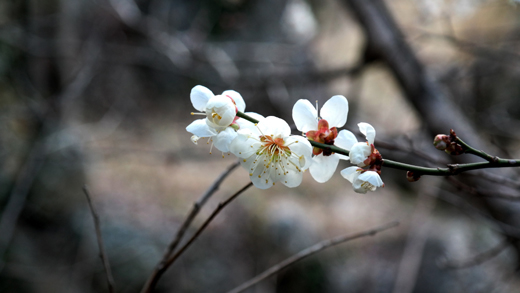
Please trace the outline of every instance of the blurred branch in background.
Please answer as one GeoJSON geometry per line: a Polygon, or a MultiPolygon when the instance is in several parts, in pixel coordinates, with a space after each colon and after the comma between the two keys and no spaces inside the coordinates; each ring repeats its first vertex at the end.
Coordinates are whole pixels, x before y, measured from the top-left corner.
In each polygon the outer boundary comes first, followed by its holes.
{"type": "Polygon", "coordinates": [[[445,257],[439,260],[438,264],[441,268],[448,269],[462,269],[470,267],[479,265],[491,259],[499,254],[508,247],[510,246],[509,241],[507,240],[503,240],[493,247],[487,250],[465,259],[459,260],[449,259],[445,257]]]}
{"type": "Polygon", "coordinates": [[[150,291],[160,276],[167,268],[167,263],[171,256],[182,239],[185,233],[200,210],[211,196],[217,191],[222,183],[231,173],[234,169],[240,165],[239,160],[231,165],[223,172],[220,175],[208,189],[193,205],[192,209],[178,229],[174,238],[167,248],[162,258],[153,271],[143,288],[143,292],[150,291]]]}
{"type": "Polygon", "coordinates": [[[156,271],[154,271],[149,280],[145,285],[142,290],[142,292],[151,292],[154,288],[156,284],[161,277],[168,268],[183,254],[205,229],[209,224],[221,211],[225,207],[232,201],[250,187],[252,186],[251,181],[238,191],[229,197],[224,201],[220,202],[217,207],[212,213],[192,236],[173,256],[169,256],[165,261],[161,261],[160,268],[156,271]]]}
{"type": "Polygon", "coordinates": [[[90,210],[93,218],[95,229],[96,236],[98,244],[99,251],[99,255],[103,265],[106,275],[108,290],[111,293],[115,292],[115,283],[112,274],[108,257],[106,253],[105,248],[103,243],[103,239],[100,226],[100,222],[99,217],[93,204],[90,195],[89,191],[86,185],[83,188],[83,190],[87,199],[90,210]]]}
{"type": "Polygon", "coordinates": [[[367,236],[373,236],[382,231],[398,226],[400,222],[395,221],[361,232],[342,235],[331,239],[325,240],[303,250],[268,269],[262,273],[239,286],[229,291],[228,293],[237,293],[242,292],[254,285],[288,267],[301,260],[328,248],[339,244],[367,236]]]}

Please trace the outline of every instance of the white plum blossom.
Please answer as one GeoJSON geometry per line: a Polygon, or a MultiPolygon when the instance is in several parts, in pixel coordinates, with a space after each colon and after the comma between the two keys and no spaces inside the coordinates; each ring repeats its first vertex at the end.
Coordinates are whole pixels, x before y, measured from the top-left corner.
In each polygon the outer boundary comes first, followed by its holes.
{"type": "Polygon", "coordinates": [[[231,143],[229,148],[232,153],[240,158],[241,165],[248,171],[252,182],[257,188],[266,189],[274,185],[277,181],[289,187],[294,187],[299,186],[302,181],[303,172],[309,167],[312,161],[312,147],[305,137],[295,135],[291,135],[291,130],[286,121],[276,117],[272,116],[259,120],[255,128],[246,128],[238,130],[238,135],[231,143]]]}
{"type": "Polygon", "coordinates": [[[211,127],[226,127],[231,124],[236,116],[237,111],[234,103],[232,99],[228,96],[218,95],[210,99],[206,105],[205,111],[206,115],[206,123],[211,127]]]}
{"type": "MultiPolygon", "coordinates": [[[[318,116],[318,106],[314,107],[308,100],[301,99],[296,102],[293,108],[292,116],[298,130],[302,131],[306,136],[310,140],[325,144],[332,145],[349,150],[357,141],[354,135],[349,131],[343,130],[338,133],[337,128],[345,125],[347,118],[349,108],[347,99],[343,96],[337,95],[330,98],[323,106],[320,111],[320,116],[318,116]]],[[[337,167],[340,159],[349,160],[348,156],[337,154],[329,150],[313,147],[313,162],[309,169],[312,176],[316,181],[322,183],[327,181],[331,178],[337,167]]]]}
{"type": "Polygon", "coordinates": [[[375,191],[379,187],[384,187],[384,184],[378,173],[374,171],[367,171],[357,167],[353,166],[345,169],[341,171],[341,175],[346,179],[352,183],[355,192],[365,194],[369,191],[375,191]]]}
{"type": "MultiPolygon", "coordinates": [[[[229,152],[229,145],[236,136],[236,129],[252,127],[253,124],[236,116],[237,111],[243,112],[245,109],[245,103],[242,97],[238,92],[231,90],[224,91],[221,95],[214,95],[212,91],[202,85],[197,85],[191,90],[190,98],[194,108],[202,113],[192,113],[192,115],[203,115],[207,118],[196,120],[186,127],[187,131],[194,135],[190,138],[196,145],[200,138],[208,138],[208,143],[212,143],[217,149],[223,152],[229,152]]],[[[256,119],[264,118],[255,113],[245,113],[256,119]]]]}
{"type": "Polygon", "coordinates": [[[352,144],[351,148],[347,148],[350,152],[349,156],[350,158],[350,162],[360,167],[364,167],[369,165],[373,162],[371,156],[374,152],[374,143],[376,132],[374,128],[370,124],[362,122],[358,124],[361,133],[365,135],[367,142],[358,142],[354,135],[355,142],[352,144]]]}

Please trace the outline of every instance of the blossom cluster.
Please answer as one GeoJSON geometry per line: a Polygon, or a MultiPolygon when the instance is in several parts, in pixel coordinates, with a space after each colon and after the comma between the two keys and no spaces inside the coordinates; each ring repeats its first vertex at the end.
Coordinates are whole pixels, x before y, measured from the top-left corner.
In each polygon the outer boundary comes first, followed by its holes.
{"type": "Polygon", "coordinates": [[[375,130],[369,123],[358,123],[360,131],[365,137],[366,141],[358,142],[354,134],[347,130],[337,131],[346,124],[349,106],[346,97],[339,95],[334,96],[328,100],[318,112],[318,105],[314,106],[307,100],[301,99],[296,102],[291,113],[297,129],[302,132],[302,136],[291,134],[291,129],[287,122],[274,116],[265,117],[253,112],[245,112],[245,102],[238,92],[231,90],[224,91],[221,95],[215,95],[206,87],[198,85],[192,89],[190,98],[194,108],[200,112],[191,115],[202,115],[206,118],[195,120],[185,129],[193,135],[191,139],[196,145],[201,138],[206,138],[212,152],[213,146],[223,153],[231,153],[238,157],[243,168],[247,170],[253,184],[258,188],[266,189],[280,182],[289,187],[295,187],[301,184],[304,171],[309,170],[312,177],[318,182],[323,183],[328,181],[336,170],[340,160],[347,160],[356,166],[349,167],[341,171],[341,175],[352,183],[354,190],[359,193],[366,193],[384,185],[380,177],[382,157],[374,146],[375,130]],[[334,146],[348,151],[349,156],[333,152],[329,147],[312,146],[310,141],[325,145],[334,146]],[[238,111],[259,122],[254,123],[238,116],[238,111]]]}

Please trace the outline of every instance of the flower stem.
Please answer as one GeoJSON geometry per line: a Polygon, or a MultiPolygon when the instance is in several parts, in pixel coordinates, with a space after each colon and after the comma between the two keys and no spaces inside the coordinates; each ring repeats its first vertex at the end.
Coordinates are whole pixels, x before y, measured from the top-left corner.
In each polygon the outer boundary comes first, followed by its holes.
{"type": "Polygon", "coordinates": [[[236,116],[237,116],[241,118],[245,119],[253,123],[258,123],[259,121],[239,111],[237,111],[236,116]]]}
{"type": "Polygon", "coordinates": [[[498,158],[490,155],[484,152],[485,151],[478,150],[472,147],[466,143],[458,137],[457,136],[456,141],[459,144],[463,147],[465,153],[472,154],[482,158],[488,161],[489,162],[495,162],[499,159],[498,158]]]}
{"type": "Polygon", "coordinates": [[[421,175],[446,176],[455,175],[466,171],[489,168],[520,167],[520,160],[497,159],[496,162],[482,162],[462,164],[449,164],[447,168],[429,168],[401,163],[386,159],[383,159],[382,166],[397,169],[408,171],[412,171],[416,172],[421,175]]]}
{"type": "MultiPolygon", "coordinates": [[[[385,159],[382,160],[382,166],[389,168],[397,169],[407,171],[412,171],[419,175],[446,176],[456,175],[466,171],[489,168],[520,167],[520,159],[499,159],[498,157],[494,157],[482,151],[476,149],[470,146],[459,138],[457,138],[457,142],[463,147],[466,153],[475,155],[487,160],[487,162],[483,162],[460,164],[451,164],[447,165],[447,168],[430,168],[403,163],[385,159]]],[[[309,140],[310,144],[315,147],[323,149],[329,149],[333,152],[348,156],[350,151],[331,145],[324,144],[309,140]]],[[[257,124],[259,121],[241,112],[237,112],[237,116],[257,124]]]]}
{"type": "Polygon", "coordinates": [[[332,152],[337,153],[344,155],[349,156],[349,151],[335,146],[333,145],[329,145],[321,143],[316,142],[312,140],[309,140],[310,144],[315,147],[317,147],[321,149],[330,149],[332,152]]]}

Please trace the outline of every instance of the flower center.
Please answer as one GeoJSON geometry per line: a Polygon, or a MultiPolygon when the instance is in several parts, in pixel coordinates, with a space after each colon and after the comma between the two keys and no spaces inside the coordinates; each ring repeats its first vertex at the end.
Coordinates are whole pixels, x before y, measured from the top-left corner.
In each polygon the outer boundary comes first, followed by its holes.
{"type": "Polygon", "coordinates": [[[274,138],[268,135],[264,135],[260,136],[260,141],[263,142],[265,147],[273,151],[273,155],[279,155],[281,151],[282,152],[290,152],[289,147],[285,145],[285,141],[281,138],[274,138]]]}
{"type": "Polygon", "coordinates": [[[207,115],[207,118],[215,124],[219,124],[218,123],[222,118],[222,116],[221,116],[214,110],[213,109],[211,115],[207,115]],[[217,119],[218,121],[214,120],[217,119]],[[211,120],[210,118],[211,116],[211,120]]]}
{"type": "Polygon", "coordinates": [[[361,187],[367,190],[371,190],[372,191],[376,189],[376,187],[367,181],[364,181],[361,185],[361,187]]]}
{"type": "Polygon", "coordinates": [[[263,134],[259,136],[259,140],[262,144],[256,151],[256,156],[251,166],[250,175],[257,174],[258,178],[262,178],[266,184],[272,182],[274,186],[274,182],[280,180],[282,176],[288,175],[289,171],[296,170],[301,173],[301,169],[305,164],[305,158],[292,151],[289,146],[299,141],[295,141],[287,144],[283,138],[279,137],[273,137],[273,135],[265,135],[263,134]]]}

